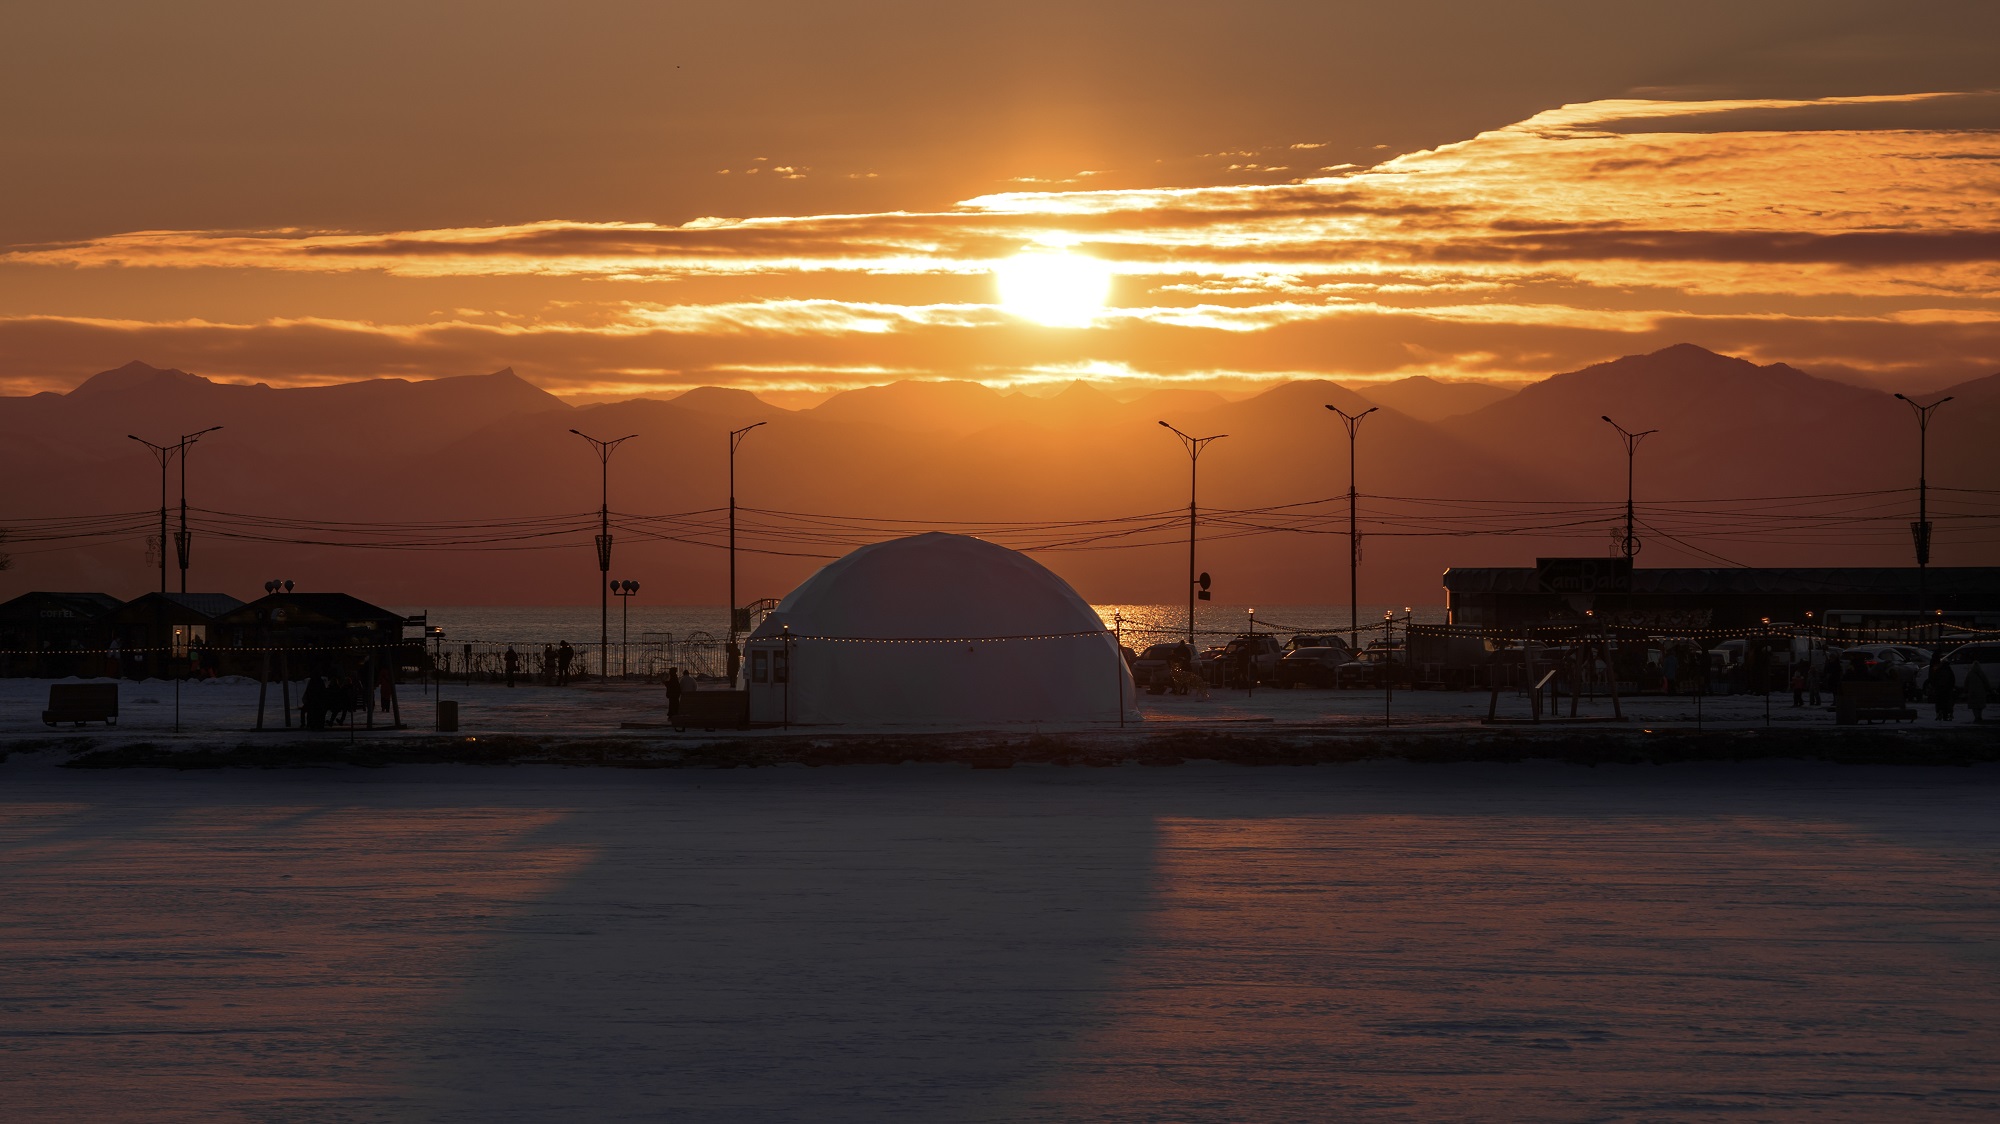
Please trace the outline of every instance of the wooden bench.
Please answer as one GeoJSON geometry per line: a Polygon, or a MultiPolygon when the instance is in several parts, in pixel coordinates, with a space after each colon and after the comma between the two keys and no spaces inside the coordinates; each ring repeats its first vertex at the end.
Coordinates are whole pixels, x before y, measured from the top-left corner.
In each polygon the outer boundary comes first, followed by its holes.
{"type": "Polygon", "coordinates": [[[42,718],[46,725],[54,726],[65,722],[80,725],[89,722],[103,721],[108,725],[115,725],[118,715],[118,685],[114,683],[102,684],[51,684],[49,691],[48,708],[43,711],[42,718]]]}
{"type": "Polygon", "coordinates": [[[1861,722],[1917,720],[1917,712],[1907,705],[1901,681],[1848,680],[1842,682],[1836,704],[1836,724],[1849,725],[1861,722]]]}

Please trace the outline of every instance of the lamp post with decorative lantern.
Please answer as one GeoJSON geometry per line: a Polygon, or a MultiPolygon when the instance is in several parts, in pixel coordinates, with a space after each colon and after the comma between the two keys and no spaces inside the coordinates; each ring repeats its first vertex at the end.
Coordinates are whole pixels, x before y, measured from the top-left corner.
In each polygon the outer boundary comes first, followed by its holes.
{"type": "Polygon", "coordinates": [[[629,678],[629,609],[630,599],[640,590],[640,583],[632,580],[614,580],[609,583],[609,592],[621,599],[621,676],[629,678]]]}

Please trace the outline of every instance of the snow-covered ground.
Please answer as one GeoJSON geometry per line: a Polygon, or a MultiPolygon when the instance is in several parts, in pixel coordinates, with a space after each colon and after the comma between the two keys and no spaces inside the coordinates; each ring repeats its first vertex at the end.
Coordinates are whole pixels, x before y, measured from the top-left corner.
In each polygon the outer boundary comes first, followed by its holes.
{"type": "Polygon", "coordinates": [[[724,771],[451,768],[74,772],[44,753],[16,754],[0,767],[0,1111],[8,1121],[135,1120],[882,1120],[1995,1119],[2000,1101],[2000,769],[1869,769],[1801,764],[1619,766],[1367,764],[1315,769],[793,768],[724,771]]]}
{"type": "MultiPolygon", "coordinates": [[[[608,684],[580,683],[565,688],[452,682],[429,690],[412,683],[401,687],[402,717],[410,734],[427,734],[435,730],[435,699],[456,701],[463,733],[662,737],[666,701],[659,685],[614,681],[608,684]]],[[[1146,728],[1164,729],[1249,724],[1316,729],[1381,729],[1387,721],[1398,729],[1443,729],[1477,726],[1492,702],[1487,692],[1397,692],[1386,700],[1383,691],[1280,690],[1214,690],[1206,697],[1138,694],[1146,728]]],[[[225,679],[181,685],[163,681],[121,682],[119,727],[90,726],[83,732],[104,740],[157,739],[174,731],[177,711],[181,731],[190,738],[247,732],[256,724],[258,686],[254,680],[225,679]]],[[[1765,696],[1693,698],[1649,696],[1621,701],[1629,726],[1726,728],[1763,727],[1768,720],[1765,696]]],[[[40,717],[48,698],[49,680],[0,679],[0,740],[49,734],[40,717]]],[[[1831,708],[1792,708],[1789,693],[1769,696],[1768,719],[1773,727],[1833,724],[1831,708]]],[[[1526,719],[1529,705],[1518,693],[1502,693],[1498,713],[1505,718],[1526,719]]],[[[281,691],[274,683],[269,691],[265,726],[282,732],[281,691]]],[[[1610,716],[1609,699],[1581,701],[1580,716],[1610,716]]],[[[1045,732],[1116,728],[1108,722],[1041,729],[1045,732]]],[[[1934,725],[1928,705],[1920,705],[1918,725],[1934,725]]],[[[1956,725],[1965,726],[1971,717],[1961,706],[1956,725]]],[[[390,737],[386,729],[357,736],[390,737]]],[[[302,689],[295,683],[292,698],[296,708],[302,689]]],[[[1570,705],[1564,699],[1559,714],[1567,717],[1570,705]]],[[[1999,708],[1988,719],[2000,721],[1999,708]]]]}

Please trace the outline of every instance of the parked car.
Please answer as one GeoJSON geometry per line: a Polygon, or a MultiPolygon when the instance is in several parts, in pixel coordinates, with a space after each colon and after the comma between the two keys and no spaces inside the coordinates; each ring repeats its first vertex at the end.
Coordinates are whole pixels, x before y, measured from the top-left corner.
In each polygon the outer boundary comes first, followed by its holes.
{"type": "Polygon", "coordinates": [[[1335,633],[1323,633],[1321,634],[1301,634],[1293,636],[1284,646],[1286,652],[1311,648],[1335,648],[1347,651],[1349,646],[1345,637],[1335,633]]]}
{"type": "Polygon", "coordinates": [[[1321,646],[1297,648],[1286,652],[1279,662],[1276,677],[1277,686],[1284,688],[1303,686],[1316,687],[1333,687],[1335,683],[1337,668],[1354,661],[1354,655],[1344,647],[1321,646]]]}
{"type": "Polygon", "coordinates": [[[1259,683],[1275,682],[1280,662],[1285,652],[1275,636],[1267,634],[1237,636],[1225,645],[1219,659],[1219,685],[1244,687],[1259,683]],[[1244,683],[1242,669],[1246,655],[1249,660],[1250,681],[1244,683]]]}
{"type": "Polygon", "coordinates": [[[1222,680],[1220,670],[1220,662],[1224,649],[1223,645],[1209,645],[1201,648],[1197,653],[1191,671],[1205,682],[1211,685],[1219,684],[1222,680]]]}
{"type": "Polygon", "coordinates": [[[1354,654],[1354,660],[1335,668],[1335,686],[1342,688],[1379,688],[1392,681],[1401,670],[1403,653],[1400,647],[1371,647],[1354,654]]]}
{"type": "Polygon", "coordinates": [[[1905,651],[1915,651],[1899,645],[1868,645],[1846,648],[1840,655],[1845,662],[1844,673],[1867,679],[1895,679],[1903,684],[1906,694],[1914,697],[1927,685],[1929,674],[1928,662],[1918,662],[1910,658],[1905,651]]]}
{"type": "Polygon", "coordinates": [[[1953,676],[1958,689],[1963,690],[1972,665],[1976,664],[1980,666],[1990,686],[2000,688],[2000,642],[1976,642],[1959,646],[1943,658],[1943,665],[1953,676]]]}
{"type": "Polygon", "coordinates": [[[1153,644],[1142,651],[1131,665],[1135,686],[1154,694],[1160,694],[1172,686],[1172,670],[1189,668],[1189,647],[1184,643],[1153,644]]]}

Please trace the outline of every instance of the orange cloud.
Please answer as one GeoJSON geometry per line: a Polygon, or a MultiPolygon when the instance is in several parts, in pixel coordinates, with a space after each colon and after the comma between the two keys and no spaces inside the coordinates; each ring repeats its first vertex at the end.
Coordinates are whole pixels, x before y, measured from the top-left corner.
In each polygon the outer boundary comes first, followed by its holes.
{"type": "Polygon", "coordinates": [[[1413,372],[1521,377],[1681,338],[1750,354],[1859,372],[1907,371],[1915,354],[1936,370],[1992,370],[2000,237],[1989,203],[2000,191],[2000,131],[2000,95],[1939,93],[1868,98],[1688,102],[1622,99],[1559,107],[1467,140],[1355,170],[1281,184],[1150,190],[1020,191],[978,196],[945,211],[697,219],[683,224],[556,221],[396,232],[154,231],[11,249],[0,269],[256,270],[383,275],[393,281],[528,276],[591,283],[695,285],[673,302],[608,298],[586,287],[563,309],[518,312],[506,318],[384,326],[368,316],[300,317],[237,325],[30,316],[0,323],[17,380],[60,353],[59,339],[99,356],[111,340],[158,361],[261,378],[459,371],[511,364],[556,388],[755,381],[754,371],[926,371],[941,377],[1005,378],[1098,364],[1137,378],[1413,372]],[[1118,279],[1116,304],[1088,330],[1053,331],[1022,324],[989,303],[909,299],[924,277],[966,283],[1031,244],[1061,244],[1110,262],[1118,279]],[[785,296],[743,299],[760,282],[784,287],[785,296]]]}

